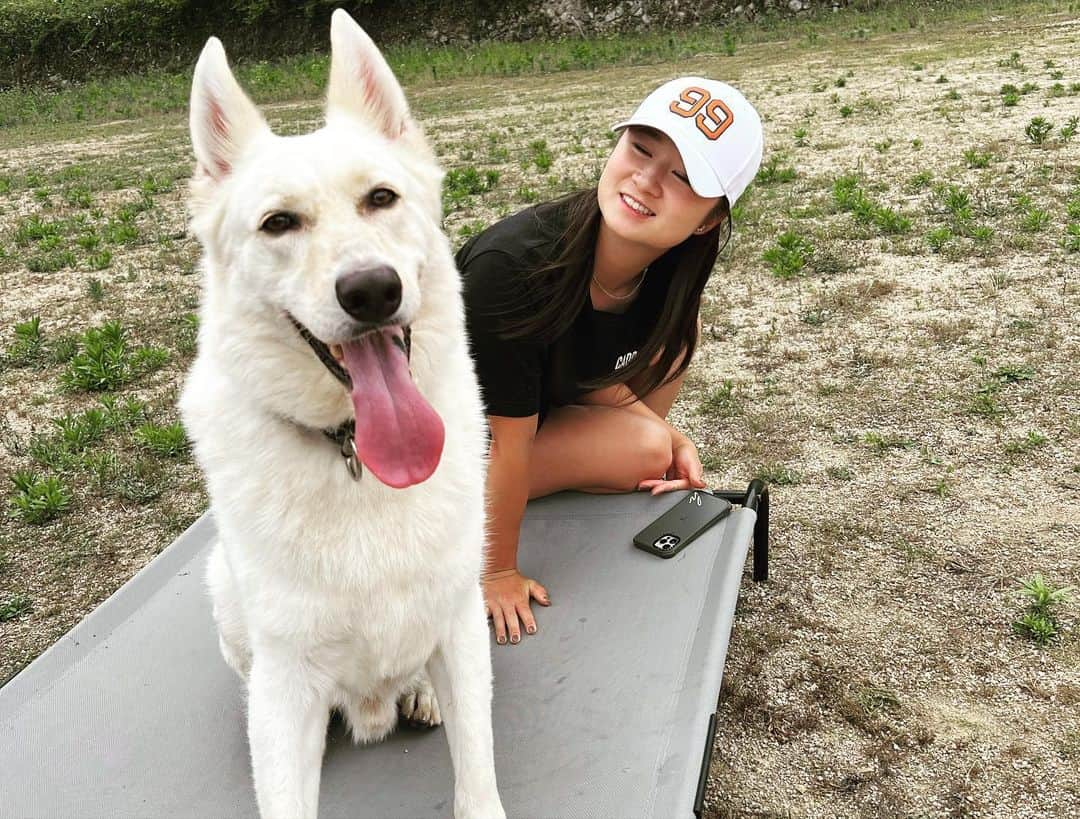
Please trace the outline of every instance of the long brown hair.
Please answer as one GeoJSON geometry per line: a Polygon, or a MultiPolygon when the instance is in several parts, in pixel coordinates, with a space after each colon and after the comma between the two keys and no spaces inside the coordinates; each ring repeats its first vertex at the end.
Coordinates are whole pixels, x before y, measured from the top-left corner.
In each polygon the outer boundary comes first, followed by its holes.
{"type": "MultiPolygon", "coordinates": [[[[666,281],[666,296],[659,307],[653,330],[643,346],[629,364],[607,375],[578,384],[578,389],[586,392],[625,382],[650,369],[642,389],[642,396],[676,378],[688,367],[697,343],[697,318],[702,294],[718,254],[720,233],[726,231],[725,245],[731,234],[731,219],[726,197],[722,198],[707,218],[720,220],[712,229],[702,234],[692,234],[678,245],[668,250],[648,267],[652,286],[644,288],[638,298],[658,297],[666,281]],[[685,347],[686,354],[669,379],[664,378],[685,347]],[[663,351],[655,367],[649,368],[653,357],[663,351]]],[[[541,305],[537,311],[505,327],[502,334],[506,338],[529,337],[549,344],[567,331],[588,302],[595,250],[601,217],[596,188],[570,194],[535,207],[536,219],[556,232],[562,250],[558,257],[526,274],[524,284],[533,302],[541,305]],[[559,224],[566,226],[557,234],[559,224]]]]}

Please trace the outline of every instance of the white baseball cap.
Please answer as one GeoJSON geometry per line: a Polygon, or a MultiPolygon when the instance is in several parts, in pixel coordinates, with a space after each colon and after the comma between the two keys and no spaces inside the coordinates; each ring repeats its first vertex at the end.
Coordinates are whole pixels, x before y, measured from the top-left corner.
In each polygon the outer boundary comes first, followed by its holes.
{"type": "Polygon", "coordinates": [[[764,140],[761,120],[756,110],[737,89],[722,82],[698,77],[684,77],[666,82],[646,97],[630,118],[614,126],[615,131],[634,125],[653,128],[665,134],[673,141],[683,161],[691,187],[700,197],[726,196],[730,208],[756,175],[761,163],[764,140]]]}

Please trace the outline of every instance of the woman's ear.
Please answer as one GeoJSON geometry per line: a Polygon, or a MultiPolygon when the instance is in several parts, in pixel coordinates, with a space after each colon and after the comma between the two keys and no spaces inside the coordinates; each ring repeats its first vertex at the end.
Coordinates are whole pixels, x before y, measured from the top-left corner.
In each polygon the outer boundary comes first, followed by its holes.
{"type": "Polygon", "coordinates": [[[705,219],[700,226],[693,231],[693,235],[700,235],[709,232],[730,217],[730,211],[727,205],[726,197],[721,197],[716,206],[706,215],[705,219]]]}

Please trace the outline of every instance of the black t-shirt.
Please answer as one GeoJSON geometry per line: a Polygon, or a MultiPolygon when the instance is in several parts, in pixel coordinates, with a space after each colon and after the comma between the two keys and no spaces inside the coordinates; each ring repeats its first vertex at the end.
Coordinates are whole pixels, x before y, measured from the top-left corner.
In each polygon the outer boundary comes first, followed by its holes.
{"type": "Polygon", "coordinates": [[[530,291],[525,275],[555,258],[560,251],[559,240],[564,226],[548,207],[541,219],[535,206],[503,219],[466,243],[455,257],[462,276],[468,334],[486,411],[490,416],[525,417],[538,413],[541,422],[550,407],[574,403],[583,393],[578,384],[610,373],[630,363],[652,330],[667,292],[665,277],[648,277],[625,314],[596,310],[588,300],[567,331],[549,344],[528,338],[501,339],[500,332],[508,324],[537,311],[539,295],[530,291]]]}

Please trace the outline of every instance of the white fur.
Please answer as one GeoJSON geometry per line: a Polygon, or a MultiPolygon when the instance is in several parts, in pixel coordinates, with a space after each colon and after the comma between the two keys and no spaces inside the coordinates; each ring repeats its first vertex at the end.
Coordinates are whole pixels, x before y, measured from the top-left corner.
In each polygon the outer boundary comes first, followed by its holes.
{"type": "Polygon", "coordinates": [[[358,742],[378,740],[394,728],[400,703],[407,718],[435,724],[444,716],[455,773],[455,816],[504,817],[495,781],[492,743],[490,648],[479,583],[484,539],[485,448],[482,403],[466,340],[460,282],[441,223],[441,169],[409,111],[402,91],[375,46],[344,11],[332,15],[333,58],[325,128],[303,136],[276,137],[233,79],[220,41],[209,40],[194,72],[190,127],[198,167],[191,186],[192,228],[204,246],[204,282],[198,352],[179,401],[182,417],[205,475],[220,536],[211,555],[207,577],[224,658],[248,683],[248,726],[257,801],[263,819],[315,817],[322,755],[330,709],[340,709],[358,742]],[[393,267],[402,281],[403,299],[395,318],[412,327],[411,370],[414,382],[445,423],[445,448],[432,477],[406,490],[388,488],[366,470],[360,483],[352,480],[336,447],[318,431],[352,417],[352,402],[283,314],[287,310],[325,343],[340,343],[355,333],[355,324],[336,302],[334,281],[342,271],[383,264],[393,267]],[[301,214],[304,228],[276,238],[258,229],[267,214],[280,208],[301,214]],[[401,196],[393,207],[374,210],[361,206],[369,190],[388,186],[401,196]]]}

